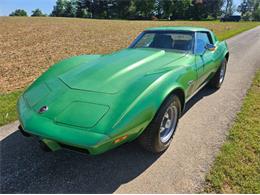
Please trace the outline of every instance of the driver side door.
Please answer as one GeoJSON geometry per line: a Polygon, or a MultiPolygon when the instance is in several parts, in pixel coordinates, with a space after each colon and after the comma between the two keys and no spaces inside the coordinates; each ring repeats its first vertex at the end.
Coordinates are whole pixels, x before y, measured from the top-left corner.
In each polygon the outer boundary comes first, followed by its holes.
{"type": "Polygon", "coordinates": [[[209,45],[214,45],[213,40],[210,33],[208,32],[197,32],[196,35],[195,51],[196,59],[197,79],[196,88],[198,88],[205,83],[214,71],[215,63],[214,57],[215,55],[215,50],[211,51],[206,49],[206,45],[211,44],[209,45]]]}

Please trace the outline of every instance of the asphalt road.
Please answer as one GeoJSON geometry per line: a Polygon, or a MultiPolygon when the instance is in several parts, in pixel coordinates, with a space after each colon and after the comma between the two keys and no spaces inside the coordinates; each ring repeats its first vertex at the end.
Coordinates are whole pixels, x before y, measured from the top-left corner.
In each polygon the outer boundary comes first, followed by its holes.
{"type": "Polygon", "coordinates": [[[189,102],[186,113],[181,119],[171,146],[164,154],[157,156],[144,151],[135,143],[130,143],[99,156],[90,156],[68,151],[61,151],[53,153],[44,153],[33,139],[22,137],[16,130],[16,123],[0,128],[1,152],[0,164],[1,168],[1,193],[8,193],[128,193],[182,193],[199,192],[203,186],[205,175],[208,171],[220,147],[225,140],[229,128],[236,114],[240,109],[242,100],[250,84],[256,70],[260,65],[260,26],[227,40],[230,50],[230,60],[228,66],[226,78],[222,88],[216,92],[205,88],[201,91],[189,102]]]}

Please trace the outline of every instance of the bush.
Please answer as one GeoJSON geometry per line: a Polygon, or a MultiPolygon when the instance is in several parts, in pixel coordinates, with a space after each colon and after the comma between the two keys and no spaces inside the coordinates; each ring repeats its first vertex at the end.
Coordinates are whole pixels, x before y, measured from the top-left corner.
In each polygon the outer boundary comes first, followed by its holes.
{"type": "Polygon", "coordinates": [[[44,15],[40,9],[36,9],[32,11],[32,15],[30,16],[35,17],[42,17],[46,16],[45,13],[44,15]]]}
{"type": "Polygon", "coordinates": [[[27,12],[26,11],[21,9],[18,9],[16,10],[9,15],[10,16],[27,16],[27,12]]]}

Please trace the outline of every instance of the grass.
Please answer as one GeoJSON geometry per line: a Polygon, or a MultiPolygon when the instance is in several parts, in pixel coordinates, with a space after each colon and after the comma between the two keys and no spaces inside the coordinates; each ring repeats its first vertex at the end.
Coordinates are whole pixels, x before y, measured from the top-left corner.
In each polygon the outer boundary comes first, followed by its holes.
{"type": "Polygon", "coordinates": [[[44,18],[18,17],[0,17],[0,84],[0,93],[13,92],[28,85],[51,65],[60,60],[71,56],[83,54],[100,54],[109,53],[127,47],[139,33],[148,27],[161,26],[200,26],[212,29],[221,40],[226,39],[241,32],[252,28],[260,24],[255,22],[233,22],[221,23],[217,21],[135,21],[113,20],[99,20],[83,19],[61,18],[52,18],[48,17],[44,18]]]}
{"type": "Polygon", "coordinates": [[[257,73],[253,83],[243,103],[242,109],[237,116],[234,124],[230,131],[230,133],[227,140],[222,147],[218,155],[210,172],[206,177],[207,183],[205,190],[205,192],[216,193],[251,193],[260,194],[260,69],[257,73]]]}
{"type": "MultiPolygon", "coordinates": [[[[241,33],[246,31],[250,29],[252,27],[248,26],[241,26],[240,28],[234,29],[226,32],[222,34],[219,34],[218,36],[219,40],[225,40],[234,36],[241,33]]],[[[257,24],[260,25],[260,23],[257,24]]]]}
{"type": "Polygon", "coordinates": [[[4,125],[5,124],[9,123],[17,119],[16,106],[16,102],[18,98],[21,93],[21,91],[18,91],[14,92],[6,94],[0,94],[0,126],[4,125]]]}

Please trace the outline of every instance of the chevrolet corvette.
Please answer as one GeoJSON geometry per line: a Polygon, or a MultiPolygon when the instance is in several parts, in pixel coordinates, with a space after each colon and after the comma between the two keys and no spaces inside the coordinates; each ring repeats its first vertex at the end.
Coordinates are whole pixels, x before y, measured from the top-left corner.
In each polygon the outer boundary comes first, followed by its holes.
{"type": "Polygon", "coordinates": [[[224,81],[227,63],[229,59],[229,51],[225,41],[219,41],[213,32],[205,28],[189,27],[158,27],[146,29],[138,36],[129,47],[113,53],[104,55],[82,55],[63,60],[52,66],[29,86],[20,97],[17,103],[17,107],[20,123],[19,130],[25,136],[31,136],[36,138],[44,148],[53,151],[65,148],[92,154],[99,154],[125,143],[137,139],[142,146],[149,151],[156,153],[164,152],[169,146],[176,131],[178,122],[185,108],[186,103],[205,85],[219,89],[224,81]]]}

